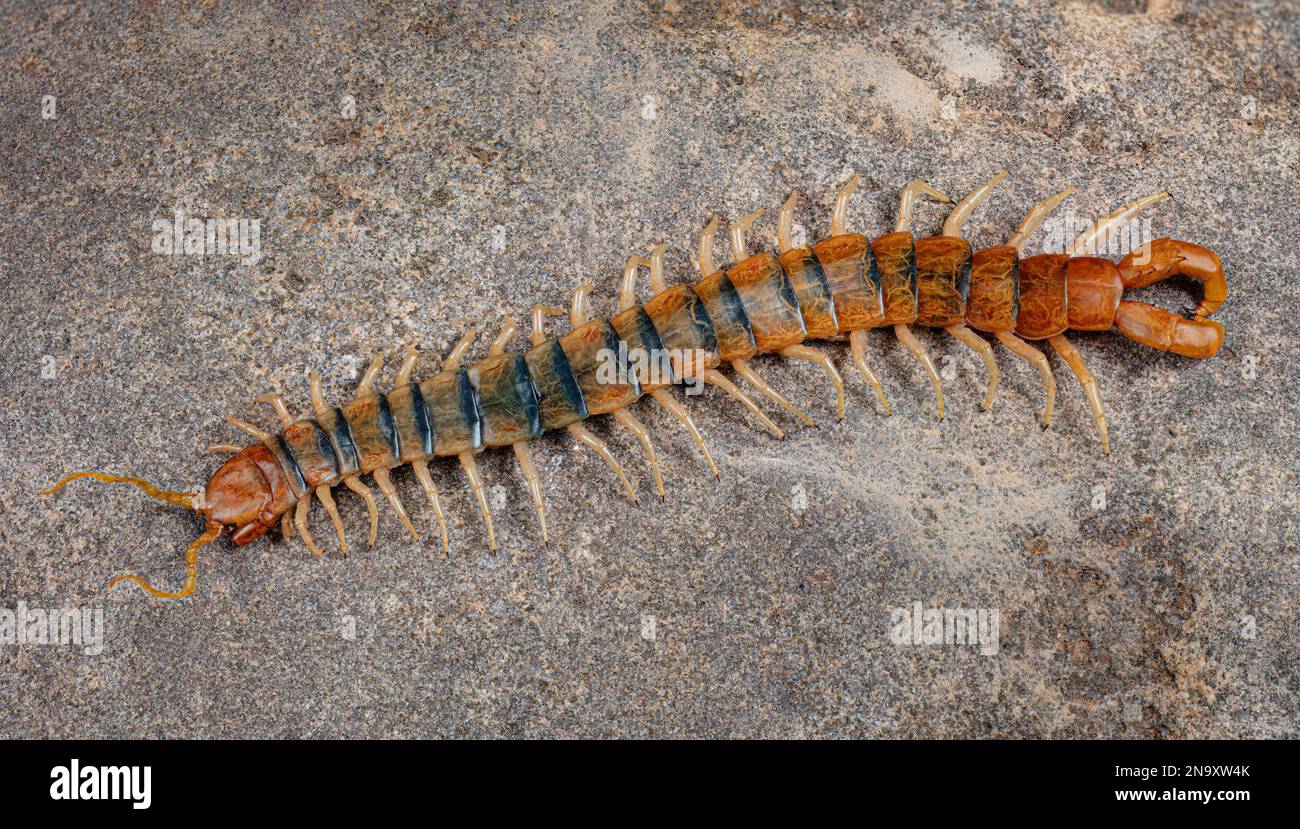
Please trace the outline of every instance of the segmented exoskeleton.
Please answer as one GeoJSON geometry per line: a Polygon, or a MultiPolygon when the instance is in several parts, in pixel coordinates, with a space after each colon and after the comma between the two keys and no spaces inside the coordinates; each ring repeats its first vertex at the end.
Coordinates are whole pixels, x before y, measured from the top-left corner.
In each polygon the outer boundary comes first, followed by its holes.
{"type": "Polygon", "coordinates": [[[992,406],[1000,374],[990,343],[970,329],[986,332],[1037,368],[1047,389],[1044,426],[1051,425],[1055,385],[1046,357],[1025,340],[1047,340],[1077,376],[1095,417],[1104,451],[1110,448],[1098,385],[1064,332],[1114,329],[1140,344],[1200,359],[1217,353],[1224,328],[1208,318],[1228,296],[1224,272],[1216,255],[1198,246],[1165,238],[1154,240],[1116,263],[1084,254],[1097,240],[1168,195],[1162,192],[1133,202],[1094,224],[1067,252],[1021,257],[1026,241],[1070,189],[1037,204],[1007,244],[975,251],[959,234],[966,219],[1006,175],[1004,171],[957,203],[939,235],[914,240],[908,228],[915,198],[952,200],[924,182],[914,181],[903,190],[895,231],[872,241],[845,228],[856,175],[836,195],[829,237],[808,247],[792,243],[794,194],[783,204],[778,225],[779,253],[748,253],[745,235],[762,210],[732,225],[734,265],[716,269],[711,249],[718,219],[711,220],[699,242],[699,282],[668,286],[664,276],[664,248],[627,260],[617,315],[589,320],[586,283],[575,289],[569,314],[574,329],[555,338],[544,332],[546,318],[565,313],[540,304],[532,309],[532,346],[521,354],[506,351],[516,327],[507,320],[485,359],[467,368],[461,363],[476,334],[469,331],[452,350],[438,375],[415,383],[416,348],[408,346],[392,391],[381,395],[374,388],[384,360],[377,356],[361,378],[356,399],[340,407],[325,402],[318,374],[309,377],[314,418],[294,418],[281,396],[265,395],[284,427],[277,435],[230,417],[229,422],[257,440],[251,446],[219,445],[211,449],[232,454],[200,494],[162,491],[137,478],[84,471],[67,476],[46,494],[81,476],[136,484],[155,497],[196,510],[206,521],[205,532],[186,549],[187,576],[180,592],[161,592],[134,575],[120,576],[165,599],[187,596],[196,586],[198,550],[228,530],[235,545],[247,544],[280,523],[286,539],[297,529],[310,551],[322,555],[305,523],[313,496],[326,507],[345,555],[348,541],[331,491],[341,483],[362,497],[369,508],[371,545],[379,522],[376,499],[359,477],[370,474],[410,535],[419,538],[390,478],[390,469],[409,464],[431,503],[445,551],[449,550],[446,518],[427,463],[435,457],[457,457],[483,515],[489,547],[496,549],[495,532],[475,454],[491,446],[513,448],[536,509],[543,541],[548,537],[540,482],[528,442],[547,431],[566,429],[603,459],[635,502],[636,492],[606,444],[582,425],[590,417],[609,413],[641,442],[661,498],[665,488],[648,430],[626,409],[648,395],[685,426],[715,476],[718,470],[689,412],[667,389],[684,380],[710,383],[737,400],[775,437],[784,437],[779,427],[718,369],[725,364],[770,399],[811,425],[811,419],[758,376],[747,361],[759,354],[774,353],[821,366],[836,390],[840,418],[845,408],[844,383],[831,357],[806,341],[848,339],[852,358],[889,414],[888,401],[864,354],[868,330],[888,326],[923,365],[934,386],[938,416],[945,416],[941,380],[932,360],[909,326],[941,328],[981,355],[990,376],[984,410],[992,406]],[[1178,273],[1203,282],[1203,300],[1189,319],[1122,295],[1178,273]],[[640,267],[647,266],[655,296],[643,304],[635,302],[640,267]]]}

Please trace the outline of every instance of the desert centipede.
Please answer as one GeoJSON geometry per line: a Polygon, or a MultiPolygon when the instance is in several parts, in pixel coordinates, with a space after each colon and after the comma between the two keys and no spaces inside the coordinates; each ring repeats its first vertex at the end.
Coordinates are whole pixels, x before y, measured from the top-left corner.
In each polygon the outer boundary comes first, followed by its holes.
{"type": "Polygon", "coordinates": [[[256,440],[249,446],[223,444],[209,448],[231,454],[200,493],[163,491],[138,478],[94,472],[73,472],[45,493],[81,477],[138,485],[149,495],[196,511],[205,521],[205,531],[185,550],[186,578],[179,592],[161,592],[134,574],[119,576],[162,598],[184,598],[196,588],[198,551],[228,531],[235,546],[253,541],[279,524],[286,539],[296,530],[312,553],[322,555],[305,522],[314,496],[325,507],[346,555],[348,542],[331,490],[342,484],[365,500],[373,546],[379,521],[375,496],[359,477],[370,475],[408,533],[419,538],[391,480],[390,470],[409,464],[430,502],[445,552],[450,549],[446,518],[427,464],[436,457],[457,457],[483,516],[488,546],[497,549],[492,517],[474,456],[487,448],[512,448],[527,484],[544,541],[548,536],[541,484],[528,443],[544,432],[565,429],[603,459],[633,502],[637,493],[606,443],[581,425],[591,416],[610,414],[641,443],[661,498],[664,485],[650,434],[627,408],[648,395],[685,427],[715,477],[719,472],[687,408],[667,391],[675,382],[704,382],[724,390],[777,439],[784,434],[756,403],[719,370],[725,364],[767,398],[810,425],[810,417],[764,381],[748,363],[755,355],[774,354],[819,365],[836,391],[840,418],[845,410],[844,382],[831,357],[806,341],[847,339],[852,360],[889,414],[885,390],[868,365],[864,348],[869,330],[891,326],[898,340],[918,359],[933,384],[937,415],[945,416],[941,376],[910,325],[942,329],[981,356],[988,373],[987,411],[995,399],[1000,373],[990,342],[971,329],[985,332],[1037,369],[1047,390],[1043,426],[1051,426],[1056,386],[1045,354],[1027,341],[1046,340],[1076,375],[1094,417],[1104,452],[1111,451],[1099,386],[1065,331],[1116,331],[1145,346],[1194,358],[1211,357],[1223,343],[1224,328],[1209,317],[1228,297],[1220,258],[1202,246],[1163,237],[1149,242],[1116,262],[1086,254],[1101,237],[1169,196],[1162,192],[1131,202],[1095,223],[1064,252],[1021,257],[1029,237],[1072,188],[1036,204],[1006,244],[974,251],[960,231],[972,212],[1007,174],[1003,171],[956,203],[938,235],[915,240],[909,230],[914,203],[921,195],[951,203],[950,198],[919,179],[903,188],[895,230],[874,240],[846,229],[846,216],[858,178],[852,177],[835,196],[829,237],[810,246],[793,243],[794,193],[784,202],[778,218],[778,253],[749,253],[745,235],[762,210],[736,221],[729,230],[734,265],[715,268],[712,247],[718,218],[705,227],[698,249],[699,282],[669,286],[664,275],[664,247],[629,259],[623,273],[618,314],[610,318],[589,318],[589,283],[576,287],[568,314],[574,328],[561,336],[547,336],[546,319],[566,312],[540,304],[532,309],[532,347],[519,354],[506,350],[517,328],[507,319],[487,358],[469,367],[461,366],[476,332],[464,334],[433,378],[415,383],[416,349],[408,345],[391,392],[375,392],[384,356],[375,357],[361,378],[355,400],[341,407],[326,403],[318,373],[309,377],[314,417],[295,418],[278,394],[257,398],[272,405],[283,427],[277,435],[229,416],[227,421],[256,440]],[[1178,274],[1203,283],[1203,299],[1189,318],[1124,297],[1125,290],[1141,288],[1178,274]],[[639,305],[636,288],[642,268],[648,268],[654,297],[639,305]]]}

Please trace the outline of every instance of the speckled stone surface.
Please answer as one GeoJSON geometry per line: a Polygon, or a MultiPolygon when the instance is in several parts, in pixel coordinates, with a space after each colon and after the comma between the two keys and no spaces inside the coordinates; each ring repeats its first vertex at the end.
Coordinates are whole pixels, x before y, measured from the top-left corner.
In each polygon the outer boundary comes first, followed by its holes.
{"type": "MultiPolygon", "coordinates": [[[[0,606],[103,608],[107,638],[98,657],[69,646],[0,644],[0,736],[787,736],[1260,737],[1297,733],[1297,339],[1300,203],[1300,16],[1294,3],[1176,3],[1157,15],[1123,2],[1047,4],[1001,0],[972,15],[940,5],[648,3],[312,4],[294,12],[257,3],[5,4],[0,13],[0,606]],[[1161,188],[1174,198],[1150,212],[1151,231],[1211,246],[1229,270],[1225,347],[1208,362],[1160,354],[1108,333],[1075,336],[1107,401],[1114,454],[1104,458],[1077,383],[1053,356],[1060,392],[1056,425],[1041,430],[1038,375],[999,347],[1005,380],[993,410],[980,412],[985,370],[971,352],[935,331],[918,333],[945,369],[949,418],[935,419],[928,381],[889,333],[874,333],[867,352],[894,405],[885,418],[841,345],[829,345],[849,380],[849,414],[836,424],[831,390],[815,368],[760,358],[757,368],[820,421],[812,430],[765,404],[789,435],[775,442],[716,390],[688,400],[723,472],[715,483],[683,430],[657,407],[637,405],[663,456],[669,499],[658,504],[636,442],[604,418],[591,425],[624,462],[642,498],[631,508],[603,464],[562,434],[535,442],[553,539],[544,547],[514,457],[498,450],[480,457],[503,549],[488,555],[479,516],[454,462],[433,466],[451,521],[452,556],[441,558],[428,506],[409,471],[395,477],[423,538],[412,544],[383,504],[377,545],[365,550],[366,509],[351,493],[338,496],[354,551],[343,559],[322,511],[311,518],[325,558],[272,536],[236,550],[223,541],[204,552],[197,594],[173,603],[106,580],[127,570],[174,589],[196,518],[129,489],[79,482],[49,499],[40,490],[74,468],[132,471],[175,490],[201,485],[219,463],[202,447],[235,438],[223,415],[274,423],[255,395],[275,389],[306,411],[306,373],[321,369],[329,396],[345,400],[369,358],[418,342],[425,377],[469,324],[490,333],[539,301],[562,306],[580,279],[593,281],[597,311],[611,311],[624,258],[665,240],[671,280],[690,278],[689,244],[712,212],[730,218],[805,193],[798,220],[812,238],[825,234],[833,193],[855,169],[863,179],[850,222],[871,235],[891,229],[899,188],[917,176],[959,196],[1004,167],[1012,174],[966,228],[977,247],[1002,243],[1035,200],[1071,184],[1079,221],[1161,188]],[[893,644],[891,609],[912,606],[998,609],[1000,649],[893,644]],[[261,258],[155,254],[153,220],[184,215],[259,220],[261,258]]],[[[1167,283],[1145,293],[1166,308],[1191,307],[1187,286],[1167,283]]],[[[935,233],[945,212],[923,202],[915,229],[935,233]]],[[[753,236],[772,244],[772,211],[753,236]]]]}

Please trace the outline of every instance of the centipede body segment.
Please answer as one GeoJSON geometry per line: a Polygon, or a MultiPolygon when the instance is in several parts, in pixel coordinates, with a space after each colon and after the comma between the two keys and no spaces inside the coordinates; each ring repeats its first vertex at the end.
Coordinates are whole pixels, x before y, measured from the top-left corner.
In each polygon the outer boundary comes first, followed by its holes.
{"type": "Polygon", "coordinates": [[[1209,318],[1227,298],[1227,283],[1217,255],[1197,245],[1162,237],[1130,253],[1119,263],[1086,254],[1099,238],[1167,196],[1160,193],[1128,204],[1091,226],[1067,252],[1022,256],[1029,237],[1071,189],[1036,204],[1008,243],[976,250],[961,235],[962,225],[1007,174],[1003,171],[955,204],[940,235],[914,239],[909,224],[916,199],[952,200],[925,182],[913,181],[903,190],[894,231],[874,239],[847,230],[847,208],[857,182],[855,175],[836,196],[829,237],[809,245],[794,245],[792,229],[797,200],[792,194],[779,211],[777,252],[749,252],[745,235],[758,212],[732,224],[730,238],[734,264],[717,268],[712,252],[717,218],[704,229],[696,260],[701,277],[693,285],[666,283],[663,247],[629,259],[623,273],[617,314],[608,319],[589,316],[587,283],[574,290],[567,333],[547,333],[547,320],[566,313],[543,304],[533,307],[531,345],[511,352],[516,325],[507,319],[486,358],[466,367],[461,363],[476,334],[462,336],[437,374],[417,382],[415,348],[409,345],[391,391],[375,389],[384,359],[377,357],[362,376],[354,400],[337,405],[325,401],[319,376],[310,376],[312,415],[295,417],[279,395],[257,398],[273,406],[282,427],[274,433],[231,417],[229,422],[255,440],[251,445],[211,447],[233,455],[216,471],[202,494],[162,491],[137,478],[88,472],[70,474],[48,492],[80,477],[139,485],[151,495],[194,510],[204,517],[205,531],[187,548],[185,585],[175,594],[157,590],[135,576],[123,576],[157,596],[177,599],[195,590],[198,549],[227,532],[236,545],[249,543],[279,525],[286,538],[297,532],[312,553],[323,555],[306,522],[313,498],[325,508],[345,555],[348,539],[332,493],[341,485],[364,499],[370,515],[370,544],[376,537],[378,501],[361,476],[369,476],[410,535],[419,535],[391,480],[391,469],[411,466],[432,507],[444,552],[450,549],[445,513],[428,465],[438,458],[456,458],[482,514],[488,547],[496,549],[495,530],[475,456],[487,448],[512,448],[535,508],[543,541],[548,535],[540,480],[529,442],[545,432],[564,429],[601,458],[633,502],[638,492],[606,443],[582,425],[589,418],[608,413],[638,441],[662,498],[665,486],[651,434],[628,408],[648,396],[686,429],[715,477],[718,469],[685,404],[671,396],[671,386],[685,381],[709,383],[736,400],[775,438],[785,433],[722,369],[729,368],[762,396],[809,425],[813,419],[757,374],[750,360],[772,353],[819,366],[836,391],[838,414],[844,416],[845,385],[832,357],[809,342],[847,340],[853,361],[889,414],[887,394],[867,362],[867,332],[886,327],[916,358],[934,386],[937,416],[946,414],[941,377],[912,326],[942,329],[978,355],[988,369],[987,410],[995,398],[1000,371],[989,336],[1038,370],[1046,389],[1043,426],[1051,425],[1056,386],[1046,357],[1028,341],[1046,340],[1076,375],[1096,422],[1105,453],[1111,449],[1099,386],[1066,332],[1115,330],[1137,343],[1194,358],[1211,357],[1223,343],[1224,328],[1209,318]],[[1176,275],[1188,276],[1204,285],[1204,298],[1188,319],[1123,294],[1176,275]],[[637,277],[648,268],[653,297],[637,302],[637,277]]]}

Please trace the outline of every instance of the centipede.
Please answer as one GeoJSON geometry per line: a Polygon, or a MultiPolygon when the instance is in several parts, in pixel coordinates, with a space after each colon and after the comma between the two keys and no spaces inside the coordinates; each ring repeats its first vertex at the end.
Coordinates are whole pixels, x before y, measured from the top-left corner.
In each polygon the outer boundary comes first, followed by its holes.
{"type": "Polygon", "coordinates": [[[806,425],[813,419],[764,380],[750,363],[761,354],[817,365],[835,390],[837,417],[845,417],[845,383],[830,353],[810,342],[847,343],[850,360],[872,389],[884,415],[892,413],[885,390],[867,362],[868,332],[887,327],[920,364],[933,386],[936,416],[946,416],[941,375],[913,327],[940,329],[977,354],[988,371],[984,411],[994,404],[1001,373],[990,338],[1036,369],[1046,390],[1042,427],[1051,427],[1057,387],[1045,351],[1030,344],[1044,340],[1075,374],[1096,425],[1103,453],[1111,450],[1100,387],[1066,332],[1116,332],[1149,348],[1197,359],[1212,357],[1223,344],[1224,327],[1209,317],[1227,300],[1227,282],[1219,256],[1202,246],[1165,237],[1142,244],[1117,263],[1093,254],[1098,241],[1170,195],[1162,191],[1129,203],[1093,223],[1063,251],[1024,256],[1028,240],[1073,187],[1036,203],[1005,244],[975,250],[961,232],[972,213],[1008,174],[1002,171],[957,202],[919,178],[902,188],[894,231],[873,239],[847,229],[849,205],[859,180],[854,174],[835,195],[828,237],[810,245],[795,241],[796,192],[779,209],[776,252],[750,252],[747,236],[762,210],[730,223],[731,266],[715,266],[716,215],[703,229],[696,258],[700,280],[670,285],[665,276],[665,245],[628,259],[623,270],[617,315],[592,317],[589,282],[576,286],[567,311],[540,303],[531,309],[531,347],[511,352],[517,326],[507,317],[483,360],[463,365],[478,332],[466,331],[431,378],[416,382],[417,349],[407,345],[390,392],[375,390],[385,359],[377,355],[360,377],[355,398],[341,407],[326,401],[318,372],[308,375],[313,417],[295,417],[278,393],[255,398],[273,407],[281,428],[275,433],[230,416],[225,419],[253,442],[210,446],[209,451],[229,455],[201,490],[168,492],[138,477],[91,471],[70,473],[43,494],[51,495],[78,478],[135,485],[152,497],[197,512],[205,529],[184,551],[186,575],[179,591],[162,591],[129,572],[111,579],[108,588],[127,580],[160,599],[183,599],[197,588],[199,551],[225,534],[236,547],[255,541],[277,526],[286,540],[297,534],[312,554],[323,556],[306,523],[314,499],[325,508],[345,556],[349,545],[333,492],[342,485],[363,499],[369,514],[369,544],[375,543],[379,517],[377,498],[361,477],[369,475],[410,537],[420,538],[391,478],[395,468],[410,466],[430,504],[445,557],[450,550],[446,513],[428,465],[436,459],[456,459],[482,516],[487,547],[498,549],[492,516],[475,456],[489,448],[513,451],[535,510],[540,538],[549,541],[542,482],[529,443],[544,433],[563,430],[602,459],[632,502],[638,493],[609,446],[583,423],[607,414],[639,442],[661,499],[666,490],[651,434],[629,407],[647,397],[685,428],[711,474],[720,475],[700,430],[672,387],[684,383],[712,385],[734,400],[774,439],[785,437],[782,429],[722,368],[806,425]],[[1201,282],[1201,302],[1185,316],[1124,295],[1177,275],[1201,282]],[[915,205],[921,197],[953,205],[938,235],[914,239],[910,227],[915,205]],[[548,319],[567,316],[572,327],[566,334],[547,334],[548,319]],[[653,297],[638,303],[638,283],[647,270],[653,297]]]}

